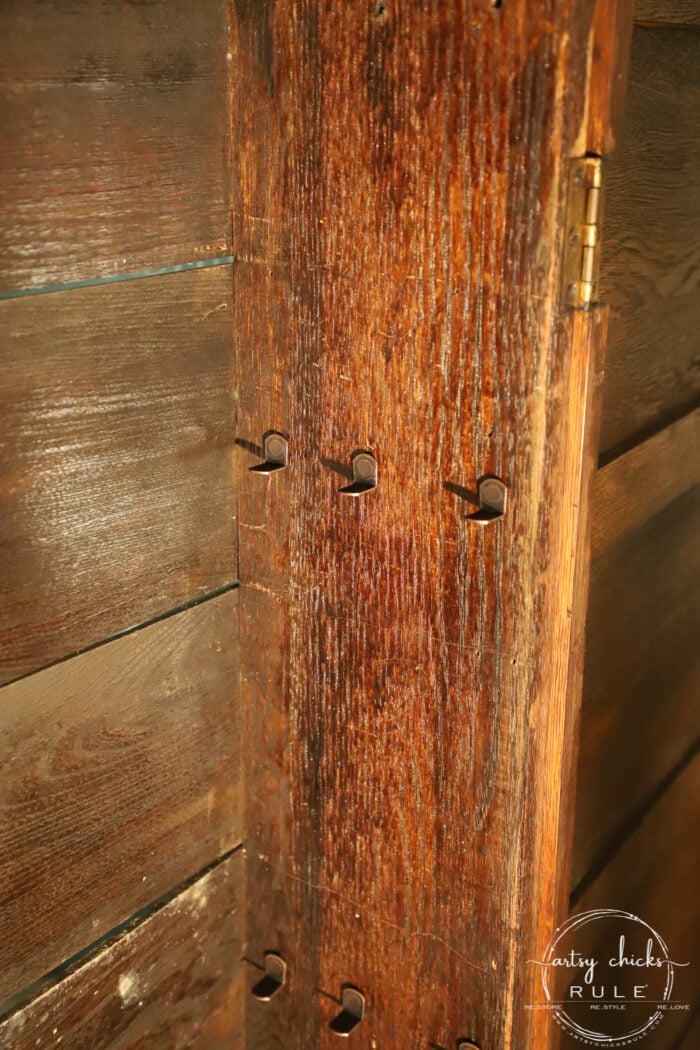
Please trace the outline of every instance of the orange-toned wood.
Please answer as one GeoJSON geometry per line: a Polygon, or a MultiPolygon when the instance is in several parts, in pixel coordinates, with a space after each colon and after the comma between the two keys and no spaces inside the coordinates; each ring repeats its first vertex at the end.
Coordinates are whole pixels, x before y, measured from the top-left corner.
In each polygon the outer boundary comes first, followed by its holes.
{"type": "Polygon", "coordinates": [[[587,573],[587,510],[595,453],[595,405],[600,384],[605,312],[572,315],[559,300],[568,164],[585,128],[587,76],[610,76],[611,63],[589,64],[591,4],[438,5],[238,2],[234,21],[234,167],[235,335],[239,353],[240,443],[257,444],[267,428],[289,436],[290,467],[268,479],[246,472],[257,459],[241,449],[242,678],[247,722],[248,951],[259,964],[266,950],[280,950],[290,963],[289,989],[271,1004],[250,1003],[248,1029],[254,1047],[325,1048],[335,1044],[328,1025],[343,982],[357,984],[368,998],[362,1046],[451,1047],[468,1036],[484,1047],[544,1048],[554,1036],[546,1016],[525,1011],[536,981],[525,960],[543,950],[566,904],[569,826],[587,573]],[[510,501],[507,518],[479,533],[468,520],[463,498],[487,472],[506,480],[510,501]],[[379,487],[355,502],[339,495],[354,449],[369,449],[379,461],[379,487]]]}

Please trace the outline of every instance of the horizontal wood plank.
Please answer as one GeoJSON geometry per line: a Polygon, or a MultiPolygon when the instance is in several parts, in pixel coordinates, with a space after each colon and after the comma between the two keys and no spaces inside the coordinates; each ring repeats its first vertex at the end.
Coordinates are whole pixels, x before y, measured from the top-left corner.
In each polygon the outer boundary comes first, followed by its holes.
{"type": "Polygon", "coordinates": [[[628,824],[692,747],[700,724],[700,651],[697,644],[700,619],[700,486],[695,487],[635,530],[622,534],[593,564],[589,602],[574,849],[574,886],[608,852],[628,824]]]}
{"type": "Polygon", "coordinates": [[[87,961],[0,1024],[0,1044],[7,1050],[34,1050],[37,1046],[78,1050],[141,1050],[146,1047],[175,1050],[228,1050],[242,1046],[242,1016],[246,969],[240,962],[242,947],[242,906],[241,895],[243,858],[239,852],[210,871],[107,947],[99,950],[87,961]]]}
{"type": "Polygon", "coordinates": [[[0,790],[0,896],[3,913],[0,946],[0,999],[13,995],[241,841],[239,716],[237,698],[237,591],[233,591],[13,684],[0,691],[1,763],[3,774],[0,790]]]}
{"type": "Polygon", "coordinates": [[[229,42],[227,0],[159,0],[126,4],[87,0],[68,4],[58,0],[5,0],[0,7],[0,101],[2,128],[0,139],[0,291],[158,267],[226,254],[230,249],[229,134],[230,67],[227,58],[229,42]]]}
{"type": "Polygon", "coordinates": [[[635,9],[635,17],[637,21],[649,24],[672,24],[700,26],[700,6],[696,0],[636,0],[635,9]]]}
{"type": "Polygon", "coordinates": [[[0,616],[0,681],[8,681],[236,580],[235,505],[230,463],[233,442],[231,310],[231,267],[214,268],[0,302],[3,440],[0,456],[0,574],[4,580],[0,616]]]}
{"type": "Polygon", "coordinates": [[[680,28],[634,29],[627,105],[619,147],[608,165],[601,293],[611,310],[600,450],[606,458],[635,444],[694,408],[700,398],[700,359],[697,336],[700,325],[700,120],[700,32],[680,28]]]}
{"type": "Polygon", "coordinates": [[[684,417],[599,470],[596,475],[592,533],[592,557],[596,558],[624,532],[638,527],[674,500],[700,482],[700,408],[684,417]]]}
{"type": "MultiPolygon", "coordinates": [[[[605,868],[576,904],[576,913],[599,908],[619,908],[638,916],[663,938],[674,961],[691,965],[674,967],[673,1001],[692,1006],[697,997],[697,946],[700,941],[700,914],[694,906],[693,893],[700,867],[700,837],[696,834],[700,817],[700,756],[696,756],[646,814],[637,828],[624,842],[605,868]]],[[[641,1044],[652,1050],[674,1050],[689,1021],[687,1011],[668,1012],[657,1029],[647,1035],[641,1044]]],[[[604,958],[618,947],[602,939],[592,946],[598,958],[604,958]]],[[[648,972],[640,971],[640,983],[649,979],[648,972]]]]}

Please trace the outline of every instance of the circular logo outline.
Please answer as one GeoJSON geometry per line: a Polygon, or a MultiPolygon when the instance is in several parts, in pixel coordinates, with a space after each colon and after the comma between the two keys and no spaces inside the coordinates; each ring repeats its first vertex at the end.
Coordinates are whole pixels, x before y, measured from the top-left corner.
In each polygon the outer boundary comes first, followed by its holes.
{"type": "MultiPolygon", "coordinates": [[[[556,935],[548,947],[541,970],[542,985],[548,1002],[552,1002],[547,976],[557,946],[565,935],[577,928],[604,917],[610,917],[635,921],[648,930],[658,944],[663,953],[664,960],[667,964],[667,978],[661,1002],[669,1001],[673,985],[675,964],[670,958],[667,946],[662,937],[647,923],[632,913],[621,909],[594,909],[570,917],[562,926],[557,928],[556,935]]],[[[609,1046],[624,1045],[632,1038],[638,1038],[657,1025],[664,1015],[664,1011],[658,1008],[643,1025],[624,1035],[612,1036],[586,1029],[569,1017],[564,1010],[556,1009],[554,1015],[560,1025],[568,1029],[576,1035],[594,1044],[609,1046]]]]}

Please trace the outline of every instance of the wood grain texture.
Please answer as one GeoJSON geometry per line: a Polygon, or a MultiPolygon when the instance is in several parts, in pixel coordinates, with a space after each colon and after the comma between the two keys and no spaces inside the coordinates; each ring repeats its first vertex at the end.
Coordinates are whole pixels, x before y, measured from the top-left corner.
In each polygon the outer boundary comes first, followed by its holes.
{"type": "Polygon", "coordinates": [[[611,308],[606,388],[603,407],[601,449],[604,459],[635,444],[697,406],[700,395],[700,359],[697,335],[700,319],[700,127],[700,34],[691,29],[634,29],[627,106],[619,147],[608,165],[602,256],[601,295],[611,308]]]}
{"type": "Polygon", "coordinates": [[[241,966],[243,858],[239,852],[190,885],[150,916],[93,955],[64,978],[0,1024],[0,1044],[7,1050],[34,1050],[38,1046],[76,1050],[141,1050],[146,1047],[162,1050],[224,1050],[243,1046],[242,1021],[245,969],[241,966]]]}
{"type": "Polygon", "coordinates": [[[232,268],[221,267],[1,302],[0,325],[3,331],[2,437],[0,484],[3,510],[0,528],[3,588],[0,622],[1,680],[6,681],[51,662],[236,579],[235,497],[232,482],[233,423],[231,314],[232,268]]]}
{"type": "Polygon", "coordinates": [[[240,733],[237,688],[237,592],[232,592],[4,688],[0,694],[3,778],[0,790],[0,889],[3,935],[0,945],[0,1000],[16,993],[241,841],[240,733]]]}
{"type": "Polygon", "coordinates": [[[697,409],[597,471],[595,479],[595,499],[593,515],[591,555],[593,559],[599,556],[625,532],[642,526],[646,521],[700,482],[700,409],[697,409]]]}
{"type": "Polygon", "coordinates": [[[587,67],[584,116],[574,152],[577,156],[591,153],[606,157],[615,149],[624,116],[631,36],[633,24],[634,0],[595,0],[587,48],[587,67]]]}
{"type": "Polygon", "coordinates": [[[635,530],[624,534],[593,563],[590,595],[575,828],[574,885],[612,848],[629,821],[653,798],[660,784],[688,752],[697,738],[700,721],[700,654],[697,643],[700,620],[700,548],[697,537],[700,526],[700,485],[695,487],[635,530]]]}
{"type": "Polygon", "coordinates": [[[0,8],[0,210],[4,218],[0,235],[0,291],[159,267],[227,254],[230,245],[229,136],[230,67],[226,57],[229,41],[227,0],[152,0],[118,5],[101,0],[81,0],[68,4],[55,0],[4,0],[0,8]]]}
{"type": "Polygon", "coordinates": [[[637,21],[649,24],[674,24],[700,26],[700,8],[696,0],[635,0],[635,17],[637,21]]]}
{"type": "Polygon", "coordinates": [[[546,945],[567,888],[565,837],[586,573],[579,551],[592,471],[591,407],[599,382],[600,312],[574,317],[559,308],[561,242],[567,159],[582,123],[591,5],[511,3],[498,10],[460,2],[394,5],[238,0],[234,16],[235,310],[241,442],[257,443],[268,428],[289,435],[290,466],[268,479],[246,472],[256,458],[241,450],[242,669],[247,743],[248,954],[259,964],[265,950],[280,950],[291,966],[290,987],[269,1005],[250,1002],[247,1039],[254,1047],[325,1048],[336,1042],[327,1026],[344,982],[356,983],[367,996],[368,1016],[354,1038],[361,1047],[454,1047],[459,1036],[475,1038],[484,1047],[544,1048],[552,1037],[546,1018],[525,1012],[535,979],[524,961],[546,945]],[[481,533],[465,520],[469,506],[453,491],[492,471],[509,484],[508,518],[481,533]],[[339,496],[354,449],[371,449],[380,464],[378,490],[356,501],[339,496]]]}
{"type": "MultiPolygon", "coordinates": [[[[623,844],[604,870],[576,905],[576,913],[598,908],[617,908],[631,912],[650,925],[666,942],[671,958],[680,963],[690,962],[690,966],[674,968],[673,1000],[692,1006],[697,1004],[697,946],[700,941],[700,915],[694,906],[692,889],[697,883],[697,874],[700,867],[700,840],[696,834],[700,815],[700,756],[696,756],[645,816],[642,822],[623,844]]],[[[674,1050],[688,1022],[688,1012],[668,1013],[657,1029],[646,1036],[643,1044],[651,1050],[674,1050]]],[[[601,941],[592,947],[600,958],[612,946],[601,941]]]]}

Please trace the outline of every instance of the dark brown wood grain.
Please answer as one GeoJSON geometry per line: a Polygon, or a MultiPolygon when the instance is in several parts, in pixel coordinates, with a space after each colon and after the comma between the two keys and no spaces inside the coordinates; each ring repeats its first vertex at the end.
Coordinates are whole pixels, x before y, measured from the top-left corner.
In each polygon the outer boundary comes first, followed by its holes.
{"type": "Polygon", "coordinates": [[[600,450],[605,459],[639,442],[695,407],[700,396],[700,364],[697,335],[700,318],[700,158],[700,33],[682,28],[647,29],[638,27],[634,30],[626,112],[619,147],[608,165],[602,258],[601,295],[612,307],[600,450]]]}
{"type": "Polygon", "coordinates": [[[700,482],[700,409],[697,409],[597,471],[595,478],[595,500],[593,514],[591,552],[593,559],[599,556],[626,531],[640,527],[650,518],[700,482]]]}
{"type": "Polygon", "coordinates": [[[700,653],[696,644],[700,619],[700,545],[700,486],[696,486],[639,527],[622,535],[593,563],[588,619],[575,832],[574,886],[614,846],[630,820],[643,811],[663,781],[694,745],[700,722],[700,653]]]}
{"type": "Polygon", "coordinates": [[[0,940],[0,1000],[19,991],[241,842],[240,732],[237,681],[237,593],[233,591],[0,690],[0,718],[3,774],[0,790],[0,892],[3,934],[0,940]]]}
{"type": "Polygon", "coordinates": [[[675,24],[700,26],[700,8],[695,0],[635,0],[635,17],[637,21],[650,24],[675,24]]]}
{"type": "Polygon", "coordinates": [[[679,1041],[673,1048],[673,1050],[696,1050],[697,1046],[700,1041],[700,1008],[696,1008],[695,1012],[689,1022],[686,1020],[687,1027],[684,1030],[679,1041]]]}
{"type": "Polygon", "coordinates": [[[226,254],[230,247],[229,138],[230,64],[226,61],[229,42],[227,0],[155,0],[127,4],[88,0],[67,4],[59,0],[5,0],[0,7],[0,207],[0,292],[205,259],[226,254]]]}
{"type": "Polygon", "coordinates": [[[269,428],[290,438],[290,467],[268,478],[246,472],[256,457],[240,449],[243,686],[247,744],[248,954],[259,965],[266,950],[280,950],[291,966],[289,988],[269,1004],[249,1003],[249,1045],[306,1049],[335,1045],[327,1024],[346,981],[367,995],[368,1016],[354,1038],[361,1047],[454,1047],[461,1036],[489,1048],[544,1048],[553,1036],[546,1017],[525,1011],[535,977],[524,961],[546,946],[566,891],[566,837],[586,575],[583,536],[594,453],[591,409],[599,383],[600,312],[572,317],[558,302],[567,165],[583,122],[591,5],[511,3],[499,10],[457,2],[405,5],[238,1],[234,19],[234,168],[235,336],[238,349],[239,441],[256,444],[269,428]],[[465,519],[471,507],[460,497],[488,472],[504,478],[511,494],[507,519],[481,532],[465,519]],[[356,501],[339,495],[355,449],[369,449],[378,459],[379,488],[356,501]]]}
{"type": "Polygon", "coordinates": [[[0,461],[2,603],[0,609],[0,680],[8,681],[237,579],[234,495],[231,468],[234,435],[231,384],[231,267],[208,269],[0,302],[3,383],[0,404],[3,419],[0,461]]]}
{"type": "Polygon", "coordinates": [[[144,920],[98,951],[56,984],[47,988],[25,1007],[0,1023],[0,1044],[8,1050],[34,1050],[37,1046],[75,1050],[141,1050],[147,1046],[159,1050],[228,1050],[243,1046],[242,1019],[247,972],[240,962],[242,951],[242,854],[238,852],[193,883],[144,920]]]}
{"type": "MultiPolygon", "coordinates": [[[[576,904],[577,913],[599,908],[618,908],[632,913],[650,925],[666,943],[671,960],[691,965],[674,967],[673,1001],[697,1007],[697,946],[700,941],[700,917],[693,903],[693,892],[700,863],[700,840],[697,835],[700,793],[700,756],[697,756],[677,777],[611,859],[604,870],[576,904]]],[[[643,1044],[651,1050],[674,1050],[689,1021],[688,1011],[674,1011],[667,1015],[657,1029],[645,1036],[643,1044]]],[[[602,936],[592,947],[598,958],[604,958],[617,947],[602,936]]],[[[640,983],[646,978],[641,970],[640,983]]]]}

